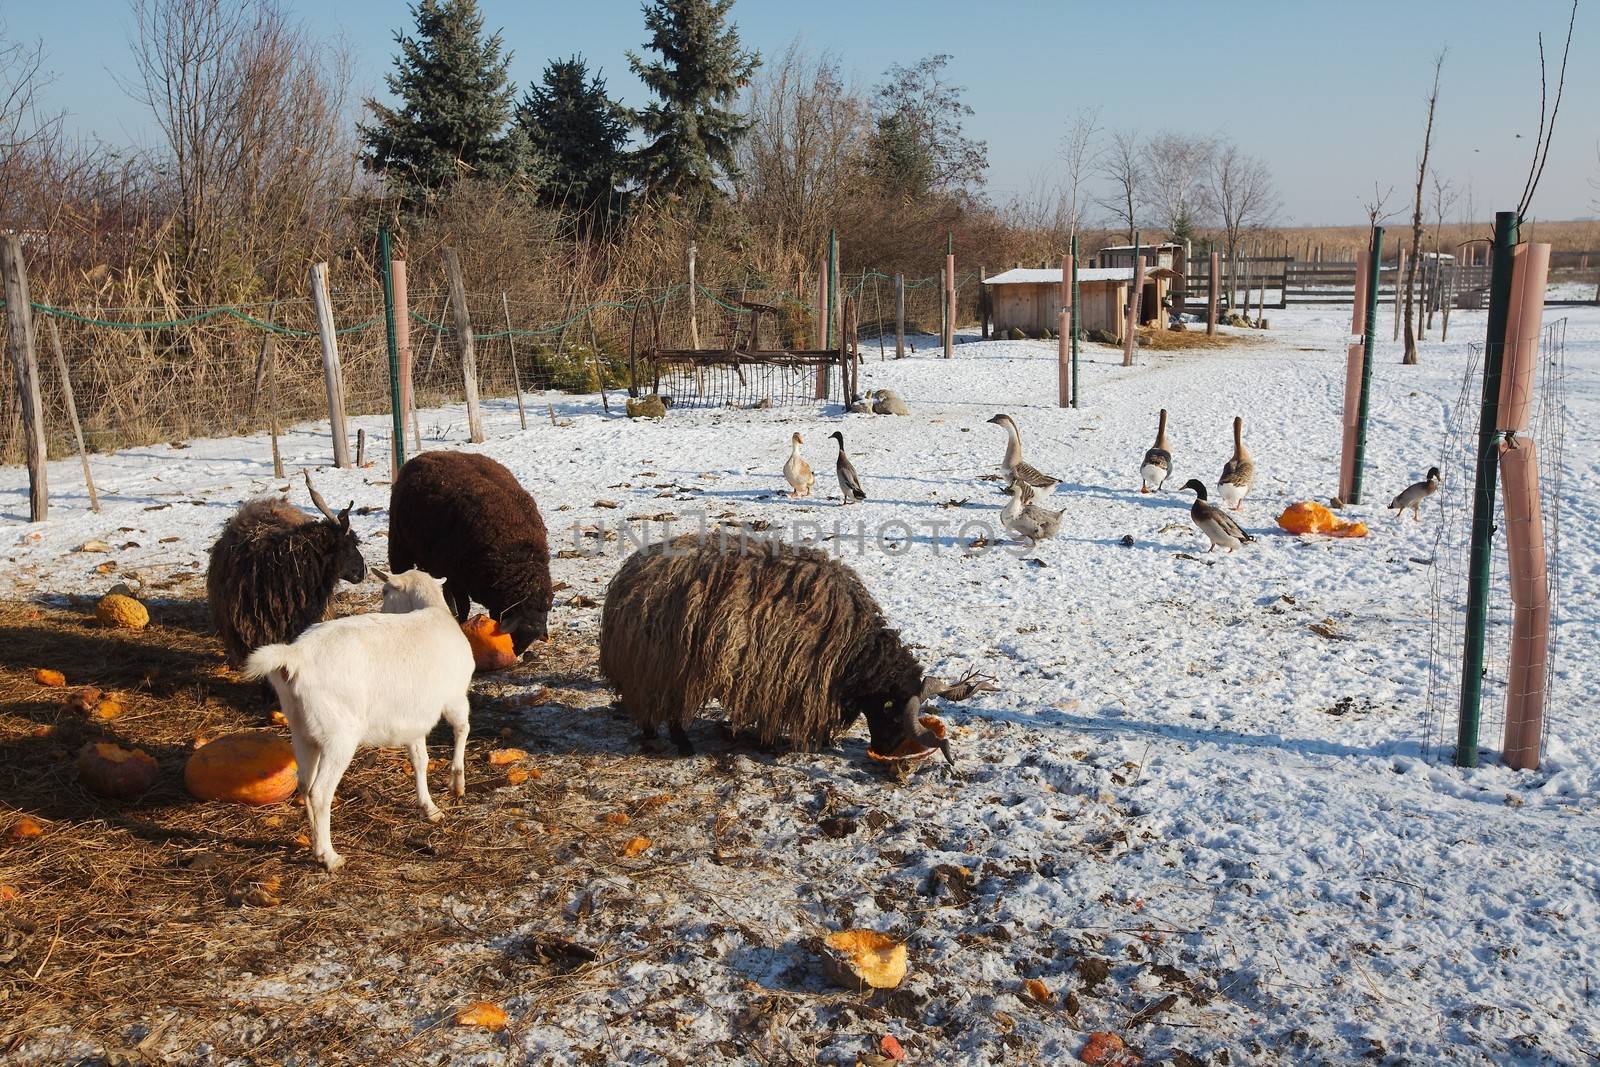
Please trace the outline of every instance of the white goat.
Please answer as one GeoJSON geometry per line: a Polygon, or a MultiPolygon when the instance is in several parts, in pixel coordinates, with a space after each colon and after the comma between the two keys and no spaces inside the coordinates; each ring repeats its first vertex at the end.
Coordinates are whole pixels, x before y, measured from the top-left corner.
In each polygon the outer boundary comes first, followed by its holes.
{"type": "Polygon", "coordinates": [[[443,716],[455,730],[450,789],[457,798],[465,795],[464,753],[469,727],[468,690],[475,665],[469,644],[446,603],[440,582],[419,569],[393,576],[375,571],[385,582],[383,612],[341,618],[311,626],[291,644],[270,644],[250,655],[243,674],[250,679],[266,678],[276,691],[291,730],[300,787],[307,809],[313,853],[333,873],[345,862],[332,846],[329,824],[333,794],[358,747],[406,746],[415,775],[419,803],[430,822],[443,818],[428,791],[426,736],[443,716]]]}

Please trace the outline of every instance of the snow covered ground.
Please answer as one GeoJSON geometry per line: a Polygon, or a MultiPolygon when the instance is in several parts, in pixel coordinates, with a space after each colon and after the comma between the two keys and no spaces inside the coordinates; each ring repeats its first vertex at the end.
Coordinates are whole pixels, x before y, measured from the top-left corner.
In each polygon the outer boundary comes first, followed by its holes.
{"type": "MultiPolygon", "coordinates": [[[[670,512],[678,530],[735,519],[825,540],[855,566],[931,671],[951,677],[973,667],[997,678],[1000,691],[946,707],[964,777],[924,769],[905,787],[874,782],[858,739],[827,753],[764,758],[807,797],[836,783],[854,800],[879,794],[893,821],[874,839],[819,840],[805,804],[754,814],[736,792],[726,801],[758,833],[765,865],[747,870],[734,909],[742,929],[836,929],[841,911],[857,924],[912,932],[914,1009],[901,1013],[925,1063],[1064,1062],[1093,1030],[1119,1030],[1153,1062],[1590,1063],[1600,1050],[1592,986],[1600,945],[1600,683],[1588,667],[1600,652],[1593,608],[1600,585],[1600,309],[1566,309],[1570,381],[1563,553],[1569,582],[1546,767],[1537,773],[1457,769],[1424,748],[1434,507],[1420,524],[1394,521],[1381,505],[1440,459],[1470,342],[1483,339],[1483,313],[1455,313],[1450,344],[1423,343],[1420,367],[1401,367],[1384,322],[1373,382],[1365,540],[1296,539],[1273,525],[1284,505],[1336,491],[1346,308],[1276,310],[1263,343],[1221,351],[1142,353],[1129,369],[1108,349],[1086,346],[1081,409],[1056,409],[1054,342],[967,342],[950,362],[929,355],[865,364],[863,386],[898,389],[914,413],[903,419],[801,409],[673,412],[659,425],[604,415],[597,397],[554,396],[555,426],[536,397],[524,432],[509,401],[489,404],[487,453],[509,466],[541,503],[556,549],[596,545],[581,529],[670,512]],[[1045,505],[1067,509],[1060,537],[1030,554],[965,548],[1004,501],[992,480],[1005,439],[986,419],[1003,410],[1018,420],[1029,461],[1065,479],[1045,505]],[[1208,555],[1177,487],[1192,476],[1214,485],[1239,414],[1260,473],[1241,520],[1259,539],[1234,555],[1208,555]],[[1167,407],[1176,468],[1164,494],[1141,496],[1136,469],[1167,407]],[[789,501],[779,470],[795,430],[817,475],[817,500],[789,501]],[[829,432],[840,428],[870,500],[839,508],[829,432]],[[967,869],[975,902],[947,915],[928,893],[942,866],[967,869]],[[1019,983],[1036,976],[1074,1001],[1046,1007],[1023,998],[1019,983]],[[1097,1000],[1090,959],[1107,960],[1119,997],[1097,1000]]],[[[51,463],[52,519],[26,526],[26,473],[0,470],[0,597],[103,592],[105,560],[150,581],[203,575],[208,544],[240,500],[299,483],[273,480],[264,437],[142,447],[93,460],[104,511],[87,511],[75,461],[51,463]],[[71,551],[97,539],[110,553],[71,551]]],[[[600,1019],[692,976],[709,1011],[667,1043],[646,1015],[610,1025],[613,1062],[660,1062],[661,1048],[704,1049],[739,1032],[730,1008],[746,982],[782,989],[797,951],[778,937],[766,946],[637,966],[604,1006],[579,998],[519,1040],[527,1062],[581,1062],[572,1050],[600,1019]]],[[[334,471],[324,427],[300,425],[282,440],[288,468],[308,467],[334,507],[352,499],[370,560],[383,564],[389,472],[382,446],[370,470],[334,471]]],[[[598,599],[618,560],[620,537],[599,554],[556,559],[555,577],[598,599]]],[[[559,596],[551,624],[562,640],[593,640],[599,614],[559,596]]],[[[493,1037],[448,1030],[437,1035],[437,1054],[500,1062],[493,1037]]],[[[462,447],[462,410],[424,412],[427,447],[462,447]]],[[[860,1040],[830,1033],[805,1045],[823,1062],[852,1063],[860,1040]]],[[[685,858],[684,881],[737,877],[704,856],[685,858]]],[[[704,920],[683,903],[661,921],[704,920]]],[[[241,986],[239,1001],[282,994],[241,986]]],[[[385,419],[354,420],[381,438],[385,419]]]]}

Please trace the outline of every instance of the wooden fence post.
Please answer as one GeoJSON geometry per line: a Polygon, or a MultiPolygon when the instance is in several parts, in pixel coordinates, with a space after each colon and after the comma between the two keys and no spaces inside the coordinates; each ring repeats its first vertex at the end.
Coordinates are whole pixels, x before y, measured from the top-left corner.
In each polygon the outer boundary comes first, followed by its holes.
{"type": "Polygon", "coordinates": [[[1127,322],[1127,335],[1124,342],[1124,353],[1123,366],[1133,366],[1133,353],[1137,343],[1137,330],[1139,322],[1142,299],[1142,289],[1145,275],[1143,257],[1138,256],[1134,265],[1134,276],[1128,305],[1127,322]]]}
{"type": "Polygon", "coordinates": [[[16,369],[16,385],[22,413],[22,432],[27,448],[27,510],[30,522],[43,523],[50,515],[50,484],[45,476],[45,404],[38,394],[38,353],[34,346],[34,309],[27,293],[27,266],[22,259],[22,238],[14,233],[0,237],[0,274],[5,275],[6,349],[11,355],[11,363],[16,369]]]}
{"type": "Polygon", "coordinates": [[[953,358],[953,342],[957,309],[956,302],[955,255],[947,252],[945,270],[945,282],[946,286],[945,301],[947,309],[945,317],[945,327],[943,341],[945,359],[953,358]]]}
{"type": "Polygon", "coordinates": [[[697,247],[695,243],[691,242],[688,248],[688,280],[690,323],[690,347],[697,350],[701,347],[698,327],[697,306],[697,286],[696,267],[697,247]]]}
{"type": "Polygon", "coordinates": [[[46,324],[49,331],[52,350],[61,379],[63,394],[84,476],[86,488],[92,511],[99,512],[100,508],[83,436],[68,365],[65,359],[56,324],[53,318],[46,318],[46,324]]]}
{"type": "Polygon", "coordinates": [[[311,292],[316,316],[321,349],[336,467],[343,469],[351,466],[345,419],[344,397],[336,334],[327,280],[328,263],[314,263],[310,269],[311,292]]]}
{"type": "Polygon", "coordinates": [[[392,283],[395,305],[396,335],[400,374],[402,416],[410,420],[413,451],[420,451],[422,446],[418,428],[414,393],[413,370],[414,356],[411,340],[410,317],[408,302],[408,278],[406,261],[397,259],[392,261],[392,283]]]}
{"type": "Polygon", "coordinates": [[[1405,279],[1406,256],[1406,246],[1403,242],[1399,242],[1396,272],[1394,283],[1394,319],[1392,341],[1398,341],[1401,325],[1402,291],[1405,279]]]}
{"type": "Polygon", "coordinates": [[[444,251],[448,278],[450,298],[462,367],[469,433],[471,443],[483,443],[485,439],[479,406],[478,383],[476,371],[475,342],[469,314],[463,276],[456,250],[447,247],[444,251]]]}
{"type": "Polygon", "coordinates": [[[520,424],[521,429],[527,430],[527,423],[523,398],[520,386],[520,375],[516,359],[513,328],[508,303],[507,295],[503,290],[502,295],[502,303],[507,334],[507,341],[520,424]]]}
{"type": "Polygon", "coordinates": [[[1209,254],[1207,319],[1206,334],[1211,337],[1216,332],[1218,312],[1218,294],[1220,267],[1220,253],[1213,251],[1209,254]]]}
{"type": "Polygon", "coordinates": [[[15,369],[29,473],[30,522],[42,522],[48,518],[48,490],[46,468],[46,440],[30,298],[20,237],[14,233],[0,237],[0,274],[4,274],[4,290],[7,313],[7,348],[15,369]]]}
{"type": "Polygon", "coordinates": [[[896,350],[896,359],[904,359],[905,351],[905,310],[906,306],[905,289],[905,278],[903,273],[896,273],[895,279],[896,350]]]}

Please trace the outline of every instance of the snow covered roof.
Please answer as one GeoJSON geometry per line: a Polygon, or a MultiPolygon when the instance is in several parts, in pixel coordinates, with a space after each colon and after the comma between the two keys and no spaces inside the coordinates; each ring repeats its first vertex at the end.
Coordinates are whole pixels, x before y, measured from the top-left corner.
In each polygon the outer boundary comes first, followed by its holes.
{"type": "MultiPolygon", "coordinates": [[[[1062,280],[1061,268],[1015,268],[997,275],[983,279],[984,284],[996,285],[1023,284],[1060,284],[1062,280]]],[[[1134,276],[1134,267],[1116,267],[1080,269],[1077,273],[1079,283],[1110,281],[1120,281],[1131,282],[1134,276]]],[[[1146,278],[1161,276],[1178,277],[1177,272],[1164,268],[1146,267],[1146,278]]]]}

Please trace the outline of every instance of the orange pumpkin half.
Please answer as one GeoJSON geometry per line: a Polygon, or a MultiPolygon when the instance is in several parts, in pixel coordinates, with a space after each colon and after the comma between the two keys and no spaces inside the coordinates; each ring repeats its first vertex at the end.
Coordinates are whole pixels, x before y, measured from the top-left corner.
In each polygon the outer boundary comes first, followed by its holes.
{"type": "Polygon", "coordinates": [[[293,795],[297,784],[297,772],[292,743],[271,731],[259,730],[226,735],[204,745],[191,754],[185,769],[185,783],[190,793],[202,800],[215,800],[254,805],[265,805],[281,802],[293,795]]]}
{"type": "Polygon", "coordinates": [[[513,649],[512,635],[500,629],[498,622],[480,613],[469,619],[462,627],[473,653],[476,669],[480,671],[494,671],[503,670],[515,665],[518,659],[513,649]]]}

